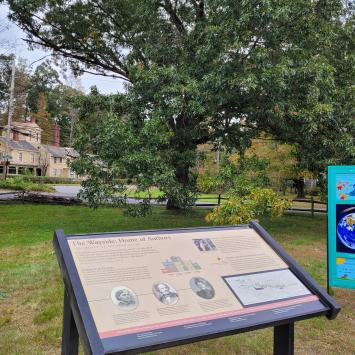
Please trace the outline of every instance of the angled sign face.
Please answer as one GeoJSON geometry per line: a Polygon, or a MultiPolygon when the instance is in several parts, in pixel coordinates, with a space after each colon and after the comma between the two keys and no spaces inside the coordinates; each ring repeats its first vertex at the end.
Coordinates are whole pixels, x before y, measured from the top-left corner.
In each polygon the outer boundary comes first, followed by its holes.
{"type": "Polygon", "coordinates": [[[355,166],[330,166],[328,169],[328,280],[330,286],[349,288],[355,288],[355,166]]]}
{"type": "Polygon", "coordinates": [[[326,315],[333,319],[340,309],[336,304],[257,223],[242,226],[126,232],[85,235],[66,235],[60,231],[55,233],[54,244],[79,332],[90,352],[98,354],[145,351],[206,339],[279,324],[286,321],[294,321],[318,315],[326,315]]]}

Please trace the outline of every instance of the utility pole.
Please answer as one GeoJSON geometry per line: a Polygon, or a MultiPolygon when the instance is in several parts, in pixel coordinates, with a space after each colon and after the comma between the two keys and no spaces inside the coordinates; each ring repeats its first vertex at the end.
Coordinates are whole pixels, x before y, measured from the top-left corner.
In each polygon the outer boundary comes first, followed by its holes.
{"type": "Polygon", "coordinates": [[[11,133],[12,117],[14,108],[13,107],[14,94],[15,82],[16,60],[15,56],[13,59],[11,76],[10,91],[9,105],[8,114],[8,118],[7,133],[6,138],[7,138],[5,155],[4,158],[4,179],[6,179],[7,175],[7,171],[9,163],[10,158],[11,160],[10,153],[10,143],[11,133]]]}
{"type": "Polygon", "coordinates": [[[16,68],[15,57],[14,57],[12,65],[12,72],[11,77],[10,92],[9,107],[8,118],[7,137],[7,139],[10,139],[11,133],[11,129],[13,110],[13,101],[14,97],[15,79],[15,74],[16,68]]]}

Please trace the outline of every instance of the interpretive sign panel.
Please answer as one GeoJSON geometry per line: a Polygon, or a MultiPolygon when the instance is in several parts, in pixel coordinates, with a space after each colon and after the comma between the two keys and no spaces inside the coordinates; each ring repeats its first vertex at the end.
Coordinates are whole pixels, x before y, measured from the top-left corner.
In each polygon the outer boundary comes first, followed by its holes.
{"type": "Polygon", "coordinates": [[[67,235],[57,230],[54,241],[69,297],[75,298],[70,302],[76,323],[82,323],[78,328],[93,353],[140,352],[254,329],[323,314],[331,318],[337,314],[339,307],[281,248],[259,225],[253,223],[249,226],[201,228],[84,235],[67,235]]]}
{"type": "Polygon", "coordinates": [[[355,166],[330,166],[328,169],[328,270],[328,278],[329,286],[333,286],[349,288],[355,288],[355,166]]]}

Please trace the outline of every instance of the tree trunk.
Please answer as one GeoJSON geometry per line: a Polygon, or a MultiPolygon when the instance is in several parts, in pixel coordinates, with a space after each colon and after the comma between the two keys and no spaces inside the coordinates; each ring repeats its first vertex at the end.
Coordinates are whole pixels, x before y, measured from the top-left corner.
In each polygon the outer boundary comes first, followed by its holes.
{"type": "MultiPolygon", "coordinates": [[[[175,173],[178,183],[184,186],[188,185],[189,181],[189,167],[184,166],[186,167],[178,168],[176,169],[176,173],[175,173]]],[[[169,196],[167,202],[167,209],[170,210],[178,210],[183,208],[179,205],[177,199],[173,196],[169,196]]]]}
{"type": "Polygon", "coordinates": [[[297,198],[305,198],[305,194],[304,187],[305,186],[304,182],[304,178],[302,176],[301,178],[292,180],[294,181],[294,185],[296,189],[297,193],[297,198]]]}

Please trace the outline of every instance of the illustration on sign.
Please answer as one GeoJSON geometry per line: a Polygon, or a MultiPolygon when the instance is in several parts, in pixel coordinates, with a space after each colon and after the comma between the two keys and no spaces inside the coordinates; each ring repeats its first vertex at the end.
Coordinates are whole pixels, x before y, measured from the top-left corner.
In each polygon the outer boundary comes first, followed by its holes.
{"type": "Polygon", "coordinates": [[[336,247],[337,252],[351,253],[355,253],[355,206],[347,205],[336,205],[337,217],[337,223],[336,227],[337,237],[337,249],[336,247]]]}
{"type": "Polygon", "coordinates": [[[224,277],[224,279],[241,302],[246,306],[270,302],[282,299],[289,299],[306,295],[310,295],[310,291],[294,276],[290,270],[287,269],[283,270],[279,270],[262,273],[258,273],[243,275],[239,275],[224,277]]]}
{"type": "Polygon", "coordinates": [[[336,259],[337,269],[337,277],[342,280],[344,280],[355,281],[355,259],[339,258],[336,259]]]}
{"type": "Polygon", "coordinates": [[[336,177],[336,183],[337,199],[340,200],[354,200],[355,202],[355,175],[353,174],[337,174],[336,177]]]}

